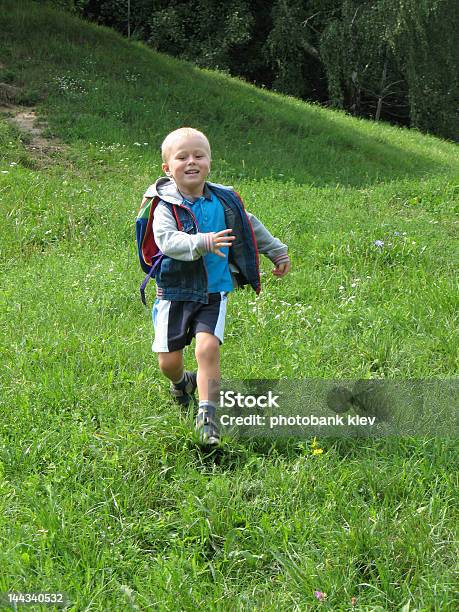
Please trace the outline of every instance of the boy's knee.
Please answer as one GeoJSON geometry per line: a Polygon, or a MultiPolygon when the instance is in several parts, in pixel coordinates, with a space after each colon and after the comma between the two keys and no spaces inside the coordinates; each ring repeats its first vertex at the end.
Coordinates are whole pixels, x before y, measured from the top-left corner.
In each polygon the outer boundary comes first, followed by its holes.
{"type": "Polygon", "coordinates": [[[173,351],[175,352],[164,353],[158,353],[158,362],[159,366],[162,371],[168,371],[176,368],[180,366],[182,359],[182,355],[181,351],[173,351]]]}
{"type": "Polygon", "coordinates": [[[214,361],[219,359],[219,341],[217,337],[211,334],[203,334],[196,345],[195,351],[195,355],[198,362],[203,360],[210,361],[214,361]]]}

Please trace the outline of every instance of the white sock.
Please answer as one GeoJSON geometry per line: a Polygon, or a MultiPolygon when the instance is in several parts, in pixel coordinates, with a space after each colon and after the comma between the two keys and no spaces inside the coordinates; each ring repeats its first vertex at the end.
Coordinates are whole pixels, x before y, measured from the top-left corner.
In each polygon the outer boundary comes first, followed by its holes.
{"type": "Polygon", "coordinates": [[[200,400],[199,403],[199,409],[200,411],[205,409],[209,407],[213,408],[214,412],[216,408],[216,403],[210,400],[200,400]]]}

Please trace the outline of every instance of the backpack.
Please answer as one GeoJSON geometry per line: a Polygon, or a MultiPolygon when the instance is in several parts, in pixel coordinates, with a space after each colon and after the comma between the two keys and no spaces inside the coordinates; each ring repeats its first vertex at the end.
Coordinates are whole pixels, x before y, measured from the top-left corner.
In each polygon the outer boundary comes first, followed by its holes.
{"type": "MultiPolygon", "coordinates": [[[[141,268],[147,274],[140,287],[140,291],[142,303],[146,306],[145,289],[150,279],[155,277],[164,255],[156,244],[153,231],[153,223],[154,213],[160,201],[158,196],[144,198],[140,208],[136,220],[136,238],[138,254],[141,268]]],[[[175,205],[172,205],[172,211],[176,220],[179,231],[182,231],[182,225],[176,211],[175,205]]]]}

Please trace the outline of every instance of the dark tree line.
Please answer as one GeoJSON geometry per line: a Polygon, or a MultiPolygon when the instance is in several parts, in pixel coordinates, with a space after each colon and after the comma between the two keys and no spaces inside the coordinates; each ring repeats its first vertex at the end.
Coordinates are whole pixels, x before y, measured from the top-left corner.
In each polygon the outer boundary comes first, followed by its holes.
{"type": "Polygon", "coordinates": [[[259,85],[308,100],[340,108],[355,115],[407,125],[454,140],[459,140],[458,103],[459,6],[456,0],[265,0],[173,0],[51,0],[56,4],[72,10],[85,18],[114,28],[125,35],[145,42],[157,50],[191,61],[200,66],[224,71],[259,85]]]}

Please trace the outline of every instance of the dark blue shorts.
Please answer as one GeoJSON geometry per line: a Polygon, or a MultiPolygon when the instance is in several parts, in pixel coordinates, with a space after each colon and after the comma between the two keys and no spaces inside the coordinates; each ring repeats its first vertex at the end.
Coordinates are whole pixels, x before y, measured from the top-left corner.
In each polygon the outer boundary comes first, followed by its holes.
{"type": "Polygon", "coordinates": [[[189,301],[173,301],[156,299],[153,306],[152,315],[155,334],[152,350],[156,352],[170,352],[180,350],[190,343],[197,332],[207,332],[214,335],[223,343],[227,301],[227,292],[209,293],[209,303],[205,304],[189,301]]]}

